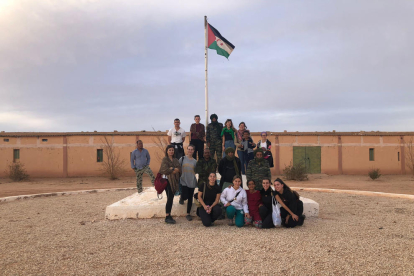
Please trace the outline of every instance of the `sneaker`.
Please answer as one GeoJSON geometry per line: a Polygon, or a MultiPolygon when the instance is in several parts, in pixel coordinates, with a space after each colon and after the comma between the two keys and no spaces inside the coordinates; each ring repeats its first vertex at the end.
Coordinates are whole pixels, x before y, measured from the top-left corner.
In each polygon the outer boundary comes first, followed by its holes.
{"type": "Polygon", "coordinates": [[[168,224],[174,224],[177,222],[170,216],[168,216],[165,218],[165,222],[168,224]]]}
{"type": "Polygon", "coordinates": [[[233,219],[229,219],[228,225],[231,226],[235,225],[234,224],[233,219]]]}
{"type": "Polygon", "coordinates": [[[187,215],[186,218],[188,221],[192,221],[192,219],[191,215],[187,215]]]}
{"type": "Polygon", "coordinates": [[[179,203],[180,205],[184,205],[184,201],[180,196],[179,203]]]}

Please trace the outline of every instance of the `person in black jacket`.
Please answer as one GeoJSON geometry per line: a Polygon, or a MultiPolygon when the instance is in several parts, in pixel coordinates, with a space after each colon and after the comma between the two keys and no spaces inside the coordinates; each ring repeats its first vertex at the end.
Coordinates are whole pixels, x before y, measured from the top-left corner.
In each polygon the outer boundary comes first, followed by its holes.
{"type": "Polygon", "coordinates": [[[232,185],[233,177],[237,175],[240,175],[241,171],[241,164],[240,159],[234,156],[235,152],[236,151],[232,148],[228,148],[225,150],[226,156],[222,158],[220,162],[218,167],[218,171],[221,175],[220,184],[222,191],[230,185],[232,185]]]}
{"type": "Polygon", "coordinates": [[[259,213],[262,220],[262,228],[273,228],[274,226],[272,216],[272,199],[275,195],[275,194],[271,187],[271,180],[267,178],[266,178],[262,180],[262,184],[263,188],[260,191],[262,197],[262,201],[263,205],[259,206],[259,213]]]}
{"type": "Polygon", "coordinates": [[[275,197],[277,201],[281,206],[280,211],[282,222],[282,226],[290,228],[303,225],[305,217],[303,214],[303,202],[299,199],[300,197],[296,191],[292,191],[280,178],[277,178],[274,183],[275,189],[275,197]]]}

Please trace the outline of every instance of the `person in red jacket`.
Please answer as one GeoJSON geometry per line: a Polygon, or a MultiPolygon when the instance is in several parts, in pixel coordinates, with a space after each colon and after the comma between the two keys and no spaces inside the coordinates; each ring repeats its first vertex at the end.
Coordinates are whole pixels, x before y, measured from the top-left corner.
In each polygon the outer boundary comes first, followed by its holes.
{"type": "Polygon", "coordinates": [[[246,223],[247,225],[251,223],[251,221],[253,221],[253,225],[257,228],[262,228],[262,222],[261,217],[259,211],[259,207],[263,205],[261,197],[261,193],[255,189],[255,184],[254,180],[248,180],[248,185],[249,191],[247,191],[247,199],[250,217],[251,218],[246,218],[246,223]]]}

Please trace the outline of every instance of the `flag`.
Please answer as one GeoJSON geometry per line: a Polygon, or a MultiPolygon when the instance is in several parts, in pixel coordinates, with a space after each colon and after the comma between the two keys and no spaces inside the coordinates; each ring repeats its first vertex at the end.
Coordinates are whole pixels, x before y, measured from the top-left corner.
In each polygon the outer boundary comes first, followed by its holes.
{"type": "Polygon", "coordinates": [[[230,54],[231,54],[235,47],[233,44],[232,44],[219,33],[214,27],[209,24],[207,24],[208,30],[208,42],[207,46],[211,49],[216,50],[218,55],[221,55],[227,58],[228,58],[230,54]]]}

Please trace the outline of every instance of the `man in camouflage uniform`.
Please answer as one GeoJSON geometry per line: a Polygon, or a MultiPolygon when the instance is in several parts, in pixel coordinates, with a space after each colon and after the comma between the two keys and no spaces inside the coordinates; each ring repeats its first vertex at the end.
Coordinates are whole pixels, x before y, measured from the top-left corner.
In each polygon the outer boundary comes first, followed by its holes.
{"type": "Polygon", "coordinates": [[[143,173],[147,173],[149,176],[153,185],[154,185],[154,182],[155,178],[153,173],[149,166],[150,162],[150,157],[149,152],[145,149],[143,147],[143,143],[140,139],[137,142],[137,148],[132,152],[131,157],[131,168],[135,171],[136,175],[136,179],[137,189],[138,193],[141,193],[143,191],[142,184],[142,177],[143,173]]]}
{"type": "Polygon", "coordinates": [[[204,151],[204,153],[203,158],[199,159],[196,164],[195,173],[199,174],[198,181],[198,186],[199,188],[202,183],[209,183],[208,178],[211,172],[212,173],[216,173],[217,164],[215,160],[210,157],[210,151],[207,147],[204,151]]]}
{"type": "Polygon", "coordinates": [[[255,155],[254,159],[249,162],[246,172],[246,175],[247,181],[252,180],[256,181],[255,182],[255,189],[257,190],[261,190],[262,188],[262,182],[264,178],[266,178],[271,179],[271,175],[270,168],[269,164],[267,160],[263,158],[263,151],[260,147],[259,149],[256,149],[254,153],[255,155]]]}
{"type": "Polygon", "coordinates": [[[210,150],[210,154],[212,159],[215,159],[217,164],[221,159],[222,157],[222,150],[223,146],[221,134],[223,128],[223,124],[218,122],[218,117],[215,113],[210,116],[211,122],[207,127],[206,138],[207,146],[210,150]]]}

